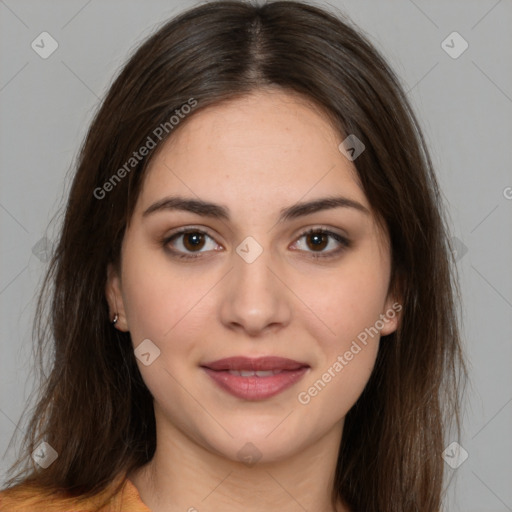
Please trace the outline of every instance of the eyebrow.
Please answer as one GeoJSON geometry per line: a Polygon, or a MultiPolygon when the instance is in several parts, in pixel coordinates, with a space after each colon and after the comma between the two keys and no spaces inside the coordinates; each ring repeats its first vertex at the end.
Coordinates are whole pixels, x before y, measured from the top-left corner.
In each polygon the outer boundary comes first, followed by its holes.
{"type": "MultiPolygon", "coordinates": [[[[178,210],[190,212],[202,216],[229,221],[230,219],[229,209],[224,206],[202,200],[187,198],[179,196],[170,196],[162,199],[149,206],[142,214],[145,217],[156,212],[178,210]]],[[[354,209],[367,215],[370,215],[370,211],[360,203],[354,200],[340,196],[321,198],[307,202],[298,203],[286,208],[281,209],[278,222],[282,222],[291,220],[318,212],[323,210],[327,210],[341,207],[354,209]]]]}

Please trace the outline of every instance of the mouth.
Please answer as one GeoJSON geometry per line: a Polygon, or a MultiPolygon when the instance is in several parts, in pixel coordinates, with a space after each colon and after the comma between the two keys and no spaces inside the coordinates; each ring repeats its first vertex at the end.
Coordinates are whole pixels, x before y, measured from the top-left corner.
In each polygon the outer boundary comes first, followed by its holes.
{"type": "Polygon", "coordinates": [[[200,366],[212,380],[223,390],[239,398],[247,400],[262,400],[276,395],[291,387],[301,379],[310,368],[309,364],[285,358],[269,356],[257,358],[237,357],[227,358],[203,364],[200,366]]]}

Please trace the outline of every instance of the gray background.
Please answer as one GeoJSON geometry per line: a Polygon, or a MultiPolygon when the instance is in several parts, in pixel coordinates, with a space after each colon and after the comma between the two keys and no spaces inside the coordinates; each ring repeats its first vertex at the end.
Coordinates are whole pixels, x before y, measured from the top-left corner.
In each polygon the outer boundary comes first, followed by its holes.
{"type": "MultiPolygon", "coordinates": [[[[464,344],[470,363],[471,379],[464,419],[464,435],[459,441],[470,457],[456,469],[446,468],[456,478],[449,490],[446,511],[512,512],[512,343],[512,288],[511,284],[512,208],[512,124],[512,4],[511,0],[453,1],[374,1],[338,0],[329,4],[344,11],[368,36],[398,73],[423,127],[449,211],[452,233],[458,240],[458,262],[463,296],[464,344]],[[467,50],[455,59],[446,54],[440,43],[455,30],[470,44],[467,50]]],[[[0,452],[0,486],[18,445],[9,443],[15,430],[24,431],[19,416],[33,386],[30,371],[31,327],[36,289],[45,267],[45,236],[50,242],[55,239],[55,228],[48,230],[49,223],[63,202],[75,156],[97,104],[128,54],[163,21],[197,2],[157,1],[0,1],[0,131],[0,223],[1,227],[0,268],[0,452]],[[48,59],[42,59],[30,46],[42,31],[48,31],[58,43],[58,48],[48,59]]]]}

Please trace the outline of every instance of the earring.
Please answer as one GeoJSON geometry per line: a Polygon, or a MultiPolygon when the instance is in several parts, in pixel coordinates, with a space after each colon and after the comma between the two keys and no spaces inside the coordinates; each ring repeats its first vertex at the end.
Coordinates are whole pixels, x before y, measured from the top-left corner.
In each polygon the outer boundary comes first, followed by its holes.
{"type": "Polygon", "coordinates": [[[111,320],[112,325],[115,325],[117,323],[118,319],[119,318],[117,313],[116,312],[112,321],[111,320]]]}

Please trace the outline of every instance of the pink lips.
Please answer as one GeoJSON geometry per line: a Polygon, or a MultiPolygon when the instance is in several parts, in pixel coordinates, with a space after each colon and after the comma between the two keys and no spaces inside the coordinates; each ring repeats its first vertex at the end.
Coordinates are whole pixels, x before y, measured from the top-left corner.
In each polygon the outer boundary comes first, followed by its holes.
{"type": "Polygon", "coordinates": [[[248,400],[262,400],[278,394],[299,381],[309,369],[308,364],[281,357],[268,357],[257,358],[235,357],[223,359],[201,365],[207,374],[223,389],[236,397],[248,400]]]}

